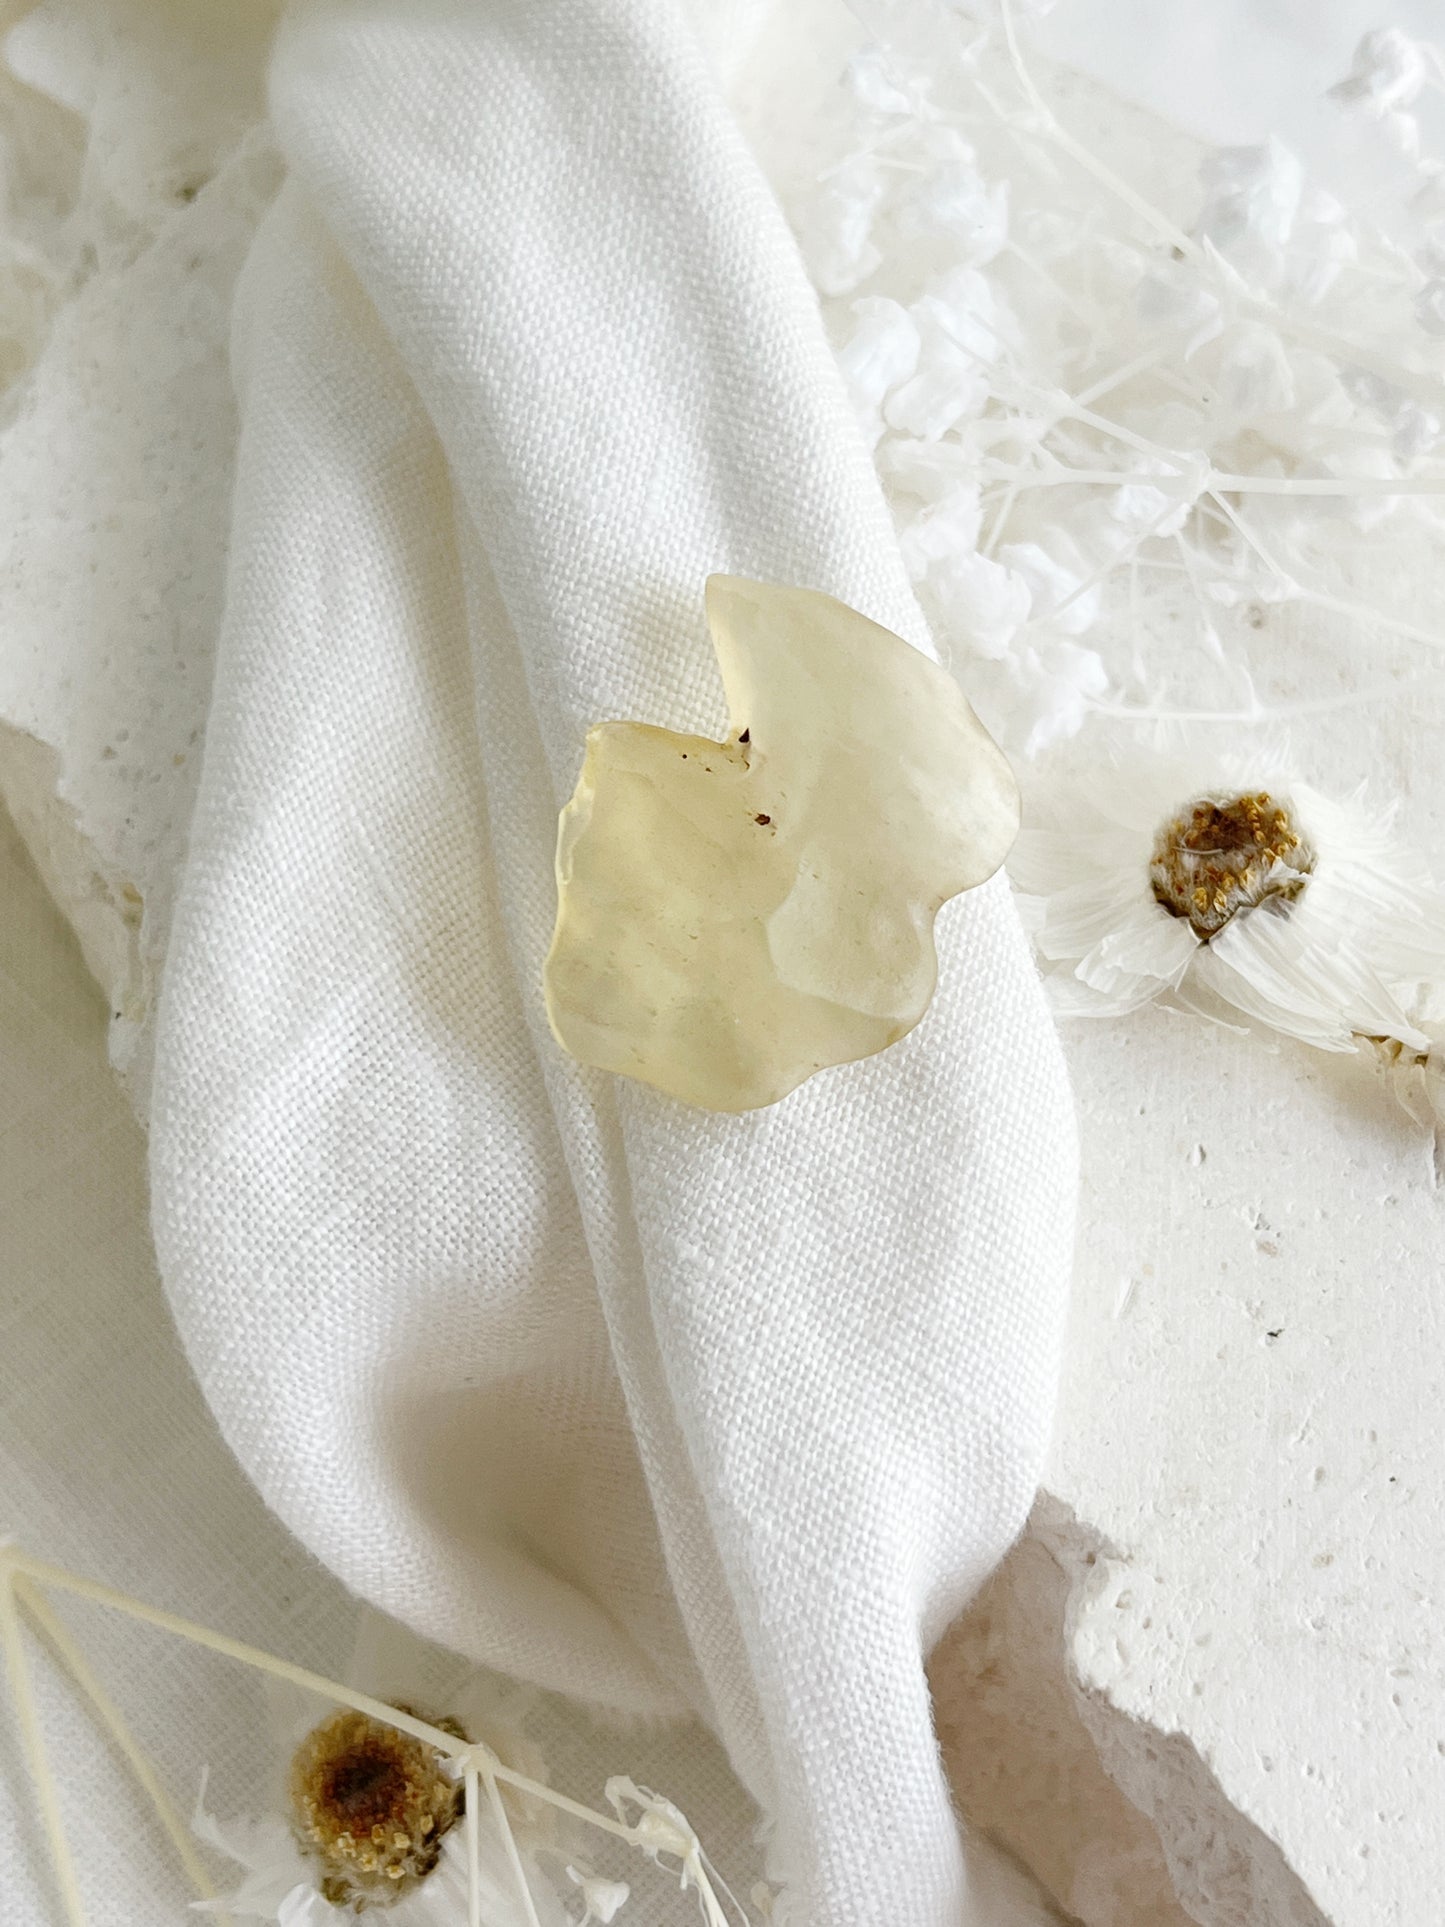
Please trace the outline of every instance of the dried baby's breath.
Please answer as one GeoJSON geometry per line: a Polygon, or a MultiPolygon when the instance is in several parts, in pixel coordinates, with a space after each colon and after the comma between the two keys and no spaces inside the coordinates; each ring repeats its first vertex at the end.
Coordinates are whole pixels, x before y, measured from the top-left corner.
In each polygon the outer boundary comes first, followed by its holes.
{"type": "MultiPolygon", "coordinates": [[[[1255,687],[1274,672],[1248,611],[1294,600],[1439,651],[1445,636],[1340,596],[1335,561],[1362,532],[1439,528],[1445,477],[1445,166],[1423,154],[1413,104],[1442,71],[1439,55],[1397,31],[1367,36],[1334,99],[1354,120],[1358,165],[1382,177],[1353,210],[1325,191],[1283,141],[1194,152],[1182,132],[1165,141],[1119,103],[1090,119],[1073,87],[1066,115],[1052,109],[1053,77],[1035,77],[1020,3],[881,9],[886,39],[850,62],[836,156],[795,216],[846,381],[895,513],[904,558],[924,606],[988,727],[1007,750],[1035,758],[1097,716],[1248,722],[1283,718],[1255,687]],[[1168,678],[1140,640],[1157,623],[1180,626],[1196,647],[1173,653],[1168,678]]],[[[1310,692],[1300,710],[1331,706],[1310,692]]]]}

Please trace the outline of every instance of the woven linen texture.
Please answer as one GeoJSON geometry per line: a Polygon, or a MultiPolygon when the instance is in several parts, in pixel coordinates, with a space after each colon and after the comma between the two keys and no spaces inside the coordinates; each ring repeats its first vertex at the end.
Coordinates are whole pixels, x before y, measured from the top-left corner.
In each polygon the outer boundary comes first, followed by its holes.
{"type": "Polygon", "coordinates": [[[809,1927],[965,1920],[965,1870],[932,1735],[921,1653],[1016,1535],[1034,1490],[1053,1400],[1072,1209],[1073,1140],[1060,1064],[1002,881],[950,906],[940,921],[941,990],[920,1030],[885,1056],[820,1076],[775,1109],[739,1119],[702,1115],[565,1061],[545,1030],[539,976],[554,913],[553,835],[590,723],[611,716],[718,729],[723,699],[701,617],[704,576],[717,569],[829,589],[926,647],[867,455],[855,435],[793,244],[680,21],[655,0],[360,0],[298,9],[275,50],[271,109],[290,173],[244,272],[234,336],[242,424],[227,601],[203,777],[158,1017],[152,1160],[158,1253],[188,1351],[225,1434],[273,1507],[350,1585],[434,1638],[528,1678],[623,1710],[700,1712],[773,1824],[773,1867],[809,1927]]]}

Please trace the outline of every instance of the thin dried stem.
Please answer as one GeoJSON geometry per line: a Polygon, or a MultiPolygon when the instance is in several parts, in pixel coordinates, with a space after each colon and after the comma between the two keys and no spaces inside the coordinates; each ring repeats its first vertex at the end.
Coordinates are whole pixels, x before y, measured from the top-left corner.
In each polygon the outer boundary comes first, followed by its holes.
{"type": "Polygon", "coordinates": [[[1445,407],[1445,378],[1383,355],[1369,346],[1307,320],[1291,309],[1283,309],[1248,285],[1215,248],[1204,246],[1151,204],[1063,127],[1040,93],[1023,58],[1017,37],[1011,0],[1000,0],[1000,17],[1010,64],[1040,129],[1094,179],[1131,210],[1147,226],[1200,269],[1214,274],[1235,301],[1235,313],[1267,322],[1339,362],[1375,372],[1418,401],[1436,408],[1445,407]]]}
{"type": "Polygon", "coordinates": [[[71,1927],[86,1927],[86,1914],[75,1869],[64,1828],[58,1795],[45,1747],[24,1648],[23,1637],[13,1587],[11,1556],[7,1549],[0,1549],[0,1640],[3,1644],[21,1742],[34,1788],[39,1813],[50,1850],[53,1869],[65,1916],[71,1927]]]}
{"type": "Polygon", "coordinates": [[[69,1592],[232,1659],[323,1698],[345,1705],[382,1723],[408,1733],[451,1758],[465,1749],[463,1742],[411,1714],[242,1642],[151,1606],[111,1588],[16,1551],[8,1551],[5,1556],[12,1570],[48,1588],[69,1592]]]}
{"type": "Polygon", "coordinates": [[[1068,407],[1076,410],[1088,407],[1119,387],[1145,373],[1154,371],[1165,357],[1166,349],[1162,346],[1156,346],[1143,352],[1127,363],[1114,369],[1085,388],[1076,396],[1068,397],[1068,407]]]}
{"type": "MultiPolygon", "coordinates": [[[[216,1900],[217,1891],[195,1849],[191,1834],[167,1794],[156,1771],[132,1735],[124,1717],[49,1604],[29,1581],[17,1575],[12,1581],[16,1601],[47,1641],[80,1691],[86,1697],[154,1809],[159,1824],[172,1845],[199,1899],[216,1900]]],[[[230,1915],[219,1914],[220,1927],[231,1927],[230,1915]]]]}
{"type": "Polygon", "coordinates": [[[490,1760],[483,1757],[482,1771],[491,1808],[522,1903],[529,1927],[541,1927],[531,1890],[501,1794],[494,1765],[490,1760]]]}
{"type": "Polygon", "coordinates": [[[1288,583],[1298,598],[1314,606],[1367,626],[1371,625],[1406,640],[1418,642],[1438,650],[1445,650],[1445,636],[1300,583],[1297,577],[1284,567],[1224,499],[1221,495],[1211,492],[1210,500],[1242,539],[1281,580],[1288,583]]]}
{"type": "MultiPolygon", "coordinates": [[[[1086,408],[1124,384],[1157,366],[1165,352],[1162,347],[1155,347],[1099,377],[1076,396],[1066,396],[1061,403],[1056,397],[1051,402],[1049,416],[1030,437],[1026,447],[1037,450],[1068,412],[1086,408]]],[[[987,557],[993,554],[1000,540],[1020,491],[1021,480],[1010,482],[987,535],[980,545],[980,553],[987,557]]],[[[1034,471],[1022,468],[1011,472],[1019,479],[1034,471]]]]}
{"type": "Polygon", "coordinates": [[[482,1927],[479,1837],[479,1777],[475,1765],[468,1764],[464,1773],[464,1827],[468,1877],[468,1927],[482,1927]]]}
{"type": "MultiPolygon", "coordinates": [[[[1445,496],[1445,477],[1382,477],[1378,476],[1302,477],[1239,474],[1206,470],[1201,478],[1206,489],[1212,492],[1310,497],[1388,496],[1445,496]]],[[[990,466],[985,470],[990,480],[1006,483],[1016,490],[1076,485],[1120,487],[1145,485],[1159,487],[1174,478],[1154,472],[1075,468],[1057,465],[1036,469],[990,466]]],[[[1176,457],[1174,475],[1187,473],[1176,457]]]]}
{"type": "Polygon", "coordinates": [[[1063,127],[1041,95],[1022,56],[1015,28],[1011,0],[1000,0],[1000,15],[1009,59],[1018,83],[1043,128],[1084,170],[1122,202],[1166,242],[1203,266],[1207,257],[1196,241],[1119,177],[1063,127]]]}

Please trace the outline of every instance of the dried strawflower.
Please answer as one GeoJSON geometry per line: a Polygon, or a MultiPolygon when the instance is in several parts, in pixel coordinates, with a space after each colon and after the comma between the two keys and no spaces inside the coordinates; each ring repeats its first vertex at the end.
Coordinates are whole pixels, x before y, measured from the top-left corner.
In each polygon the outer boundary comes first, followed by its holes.
{"type": "MultiPolygon", "coordinates": [[[[294,1825],[303,1848],[321,1863],[320,1893],[335,1905],[389,1904],[435,1869],[443,1839],[463,1812],[463,1793],[444,1756],[415,1737],[351,1709],[342,1709],[312,1730],[297,1750],[290,1767],[289,1790],[294,1825]]],[[[444,1718],[433,1723],[461,1740],[467,1737],[455,1721],[444,1718]]]]}
{"type": "MultiPolygon", "coordinates": [[[[510,1787],[505,1800],[508,1824],[526,1868],[533,1907],[523,1905],[513,1864],[484,1792],[478,1806],[477,1890],[490,1927],[564,1927],[566,1916],[555,1881],[539,1864],[539,1854],[569,1853],[546,1795],[543,1764],[519,1721],[522,1701],[513,1691],[477,1673],[447,1688],[447,1700],[463,1717],[417,1715],[411,1701],[395,1701],[397,1716],[423,1729],[412,1733],[362,1709],[328,1710],[311,1694],[276,1685],[269,1694],[271,1722],[285,1764],[276,1811],[222,1822],[206,1810],[204,1790],[192,1823],[195,1833],[245,1869],[240,1886],[204,1907],[212,1912],[279,1923],[277,1927],[344,1927],[359,1915],[384,1917],[388,1927],[459,1927],[469,1919],[466,1782],[458,1761],[472,1735],[482,1734],[488,1754],[527,1779],[531,1792],[510,1787]]],[[[409,1694],[437,1677],[430,1649],[379,1616],[366,1614],[358,1647],[359,1670],[409,1694]]]]}
{"type": "Polygon", "coordinates": [[[1056,1009],[1067,1015],[1118,1015],[1163,997],[1213,1015],[1240,1014],[1320,1048],[1349,1051],[1375,1039],[1390,1039],[1406,1054],[1428,1056],[1445,1042],[1445,898],[1425,863],[1394,834],[1390,812],[1372,808],[1362,791],[1345,800],[1329,798],[1294,777],[1273,757],[1137,755],[1059,790],[1020,837],[1009,864],[1056,1009]]]}
{"type": "Polygon", "coordinates": [[[818,1070],[882,1051],[919,1023],[936,985],[933,920],[944,901],[981,883],[999,867],[1017,828],[1017,793],[1009,767],[950,677],[930,658],[848,606],[820,593],[716,576],[708,581],[708,619],[734,724],[725,743],[636,723],[605,723],[591,730],[577,790],[561,817],[557,862],[559,916],[544,975],[548,1014],[558,1042],[583,1062],[639,1079],[699,1107],[735,1113],[774,1102],[818,1070]]]}

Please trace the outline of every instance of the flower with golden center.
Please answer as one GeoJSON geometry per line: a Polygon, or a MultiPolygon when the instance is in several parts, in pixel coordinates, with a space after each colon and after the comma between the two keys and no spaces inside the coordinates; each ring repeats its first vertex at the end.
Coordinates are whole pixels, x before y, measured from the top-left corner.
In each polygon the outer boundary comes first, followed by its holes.
{"type": "Polygon", "coordinates": [[[1202,942],[1211,940],[1239,913],[1273,900],[1277,907],[1299,896],[1315,866],[1315,854],[1296,829],[1289,811],[1266,791],[1201,797],[1167,820],[1156,836],[1150,867],[1150,880],[1155,898],[1170,914],[1186,919],[1202,942]]]}
{"type": "Polygon", "coordinates": [[[455,1927],[469,1918],[472,1877],[489,1927],[566,1927],[570,1916],[557,1881],[538,1856],[545,1851],[591,1875],[584,1855],[544,1794],[547,1768],[526,1726],[527,1693],[480,1671],[446,1685],[450,1716],[426,1712],[440,1686],[432,1653],[403,1629],[377,1615],[363,1614],[356,1666],[368,1692],[428,1728],[468,1745],[478,1743],[521,1781],[509,1784],[504,1801],[512,1847],[482,1801],[473,1869],[464,1833],[465,1780],[451,1749],[399,1730],[383,1718],[338,1708],[313,1694],[278,1685],[267,1697],[279,1768],[265,1809],[223,1820],[207,1809],[204,1782],[191,1825],[199,1838],[241,1868],[241,1880],[227,1893],[195,1905],[200,1912],[273,1922],[278,1927],[345,1927],[359,1915],[384,1914],[388,1927],[455,1927]],[[525,1870],[530,1900],[519,1892],[513,1847],[525,1870]]]}
{"type": "Polygon", "coordinates": [[[1060,1015],[1121,1015],[1159,999],[1233,1021],[1239,1014],[1318,1047],[1345,1052],[1383,1038],[1411,1058],[1438,1058],[1445,1045],[1445,896],[1426,863],[1394,832],[1390,810],[1370,805],[1363,792],[1338,800],[1297,781],[1275,746],[1249,755],[1239,749],[1171,755],[1141,751],[1053,789],[1033,812],[1009,862],[1018,902],[1043,966],[1049,997],[1060,1015]]]}
{"type": "MultiPolygon", "coordinates": [[[[442,1840],[463,1811],[463,1787],[448,1770],[448,1759],[432,1746],[360,1712],[344,1708],[312,1730],[297,1750],[290,1768],[289,1789],[293,1821],[300,1842],[325,1868],[319,1891],[333,1905],[389,1904],[435,1868],[442,1840]]],[[[455,1721],[441,1720],[440,1729],[467,1738],[455,1721]]]]}

